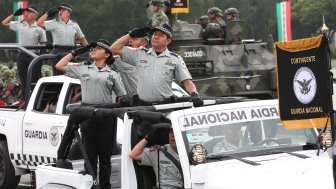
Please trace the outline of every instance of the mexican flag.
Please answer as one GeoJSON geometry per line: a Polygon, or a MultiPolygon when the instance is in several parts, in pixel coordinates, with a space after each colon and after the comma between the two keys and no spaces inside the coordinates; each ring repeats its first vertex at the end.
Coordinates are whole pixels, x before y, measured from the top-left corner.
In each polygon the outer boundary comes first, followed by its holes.
{"type": "MultiPolygon", "coordinates": [[[[14,12],[20,8],[28,8],[28,0],[16,0],[15,2],[14,0],[13,7],[13,12],[14,12]]],[[[16,15],[15,20],[21,20],[23,19],[22,16],[17,16],[16,15]]]]}
{"type": "Polygon", "coordinates": [[[291,17],[290,0],[285,0],[278,2],[276,5],[277,20],[278,34],[278,41],[287,41],[292,40],[291,27],[291,17]]]}
{"type": "MultiPolygon", "coordinates": [[[[28,8],[28,0],[15,0],[13,4],[13,12],[14,12],[20,8],[28,8]]],[[[16,16],[15,15],[14,20],[19,21],[23,20],[23,16],[22,15],[20,16],[16,16]]],[[[19,35],[17,32],[16,37],[16,38],[17,43],[19,38],[18,35],[19,35]]]]}

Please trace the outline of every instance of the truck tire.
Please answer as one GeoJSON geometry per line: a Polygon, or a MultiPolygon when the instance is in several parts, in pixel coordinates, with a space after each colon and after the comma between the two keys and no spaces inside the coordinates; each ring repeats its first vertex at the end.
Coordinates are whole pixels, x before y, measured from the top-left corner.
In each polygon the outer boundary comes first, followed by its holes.
{"type": "Polygon", "coordinates": [[[0,189],[12,189],[17,188],[19,182],[21,177],[21,175],[16,176],[14,168],[10,159],[6,141],[0,141],[0,189]]]}

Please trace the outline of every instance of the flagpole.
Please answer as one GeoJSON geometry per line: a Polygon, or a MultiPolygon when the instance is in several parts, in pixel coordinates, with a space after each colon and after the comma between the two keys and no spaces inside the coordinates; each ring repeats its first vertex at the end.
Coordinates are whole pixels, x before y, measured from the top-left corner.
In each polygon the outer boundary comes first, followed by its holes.
{"type": "MultiPolygon", "coordinates": [[[[332,166],[333,174],[334,186],[336,189],[336,155],[335,148],[336,150],[335,141],[335,130],[336,124],[335,117],[335,113],[333,109],[332,94],[333,96],[333,75],[331,72],[330,77],[330,97],[331,101],[330,106],[330,111],[331,129],[332,155],[333,164],[332,166]]],[[[321,34],[322,33],[326,40],[326,45],[328,45],[329,45],[328,40],[328,35],[327,35],[329,30],[325,23],[324,14],[323,16],[323,24],[320,30],[321,30],[321,34]]],[[[330,51],[328,51],[328,59],[327,59],[329,66],[329,70],[331,70],[331,62],[330,51]]],[[[329,46],[325,47],[329,49],[329,46]]]]}

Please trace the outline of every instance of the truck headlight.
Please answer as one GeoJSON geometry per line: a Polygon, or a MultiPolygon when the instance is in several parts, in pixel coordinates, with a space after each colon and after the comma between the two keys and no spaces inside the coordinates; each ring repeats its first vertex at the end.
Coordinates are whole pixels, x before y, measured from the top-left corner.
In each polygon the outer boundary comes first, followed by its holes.
{"type": "Polygon", "coordinates": [[[197,164],[204,163],[206,159],[207,152],[204,146],[200,144],[197,144],[193,146],[190,151],[190,157],[193,164],[197,164]]]}

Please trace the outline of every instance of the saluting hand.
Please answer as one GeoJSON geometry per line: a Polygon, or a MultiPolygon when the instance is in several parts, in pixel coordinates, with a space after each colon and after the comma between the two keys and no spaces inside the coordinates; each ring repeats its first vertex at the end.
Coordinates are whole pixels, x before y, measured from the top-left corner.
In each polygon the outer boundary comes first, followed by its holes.
{"type": "Polygon", "coordinates": [[[51,7],[53,8],[49,8],[46,12],[47,15],[48,13],[48,17],[51,18],[55,16],[59,11],[57,7],[51,7]]]}
{"type": "Polygon", "coordinates": [[[25,10],[25,9],[20,8],[14,12],[14,16],[18,16],[22,15],[25,10]]]}
{"type": "Polygon", "coordinates": [[[150,31],[150,28],[148,27],[144,27],[142,28],[137,28],[133,30],[132,29],[129,33],[130,37],[135,38],[137,38],[144,37],[146,33],[150,31]]]}
{"type": "Polygon", "coordinates": [[[79,55],[83,54],[87,52],[91,49],[92,45],[90,44],[91,45],[87,45],[84,47],[79,48],[71,51],[71,54],[75,57],[79,55]]]}

